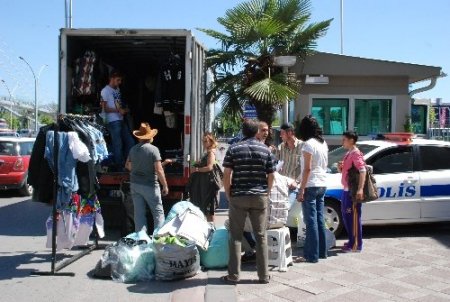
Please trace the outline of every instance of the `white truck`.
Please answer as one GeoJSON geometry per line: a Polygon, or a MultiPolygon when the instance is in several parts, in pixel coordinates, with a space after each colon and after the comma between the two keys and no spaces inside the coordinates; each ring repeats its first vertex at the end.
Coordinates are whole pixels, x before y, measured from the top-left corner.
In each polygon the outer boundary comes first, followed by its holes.
{"type": "MultiPolygon", "coordinates": [[[[202,152],[202,134],[211,128],[212,106],[206,103],[205,94],[207,83],[205,61],[205,48],[197,41],[189,30],[129,29],[71,29],[63,28],[59,38],[60,49],[59,54],[59,113],[91,114],[100,112],[100,91],[108,82],[108,73],[113,69],[118,69],[125,75],[121,88],[122,96],[130,108],[130,128],[137,129],[140,122],[147,122],[159,131],[154,143],[159,147],[163,158],[177,158],[176,162],[165,169],[171,191],[170,199],[180,199],[188,180],[190,161],[199,159],[202,152]],[[170,64],[178,64],[178,72],[171,77],[176,77],[179,81],[173,85],[165,86],[165,95],[161,96],[161,79],[170,64]],[[178,96],[175,107],[171,108],[168,116],[165,106],[176,100],[167,99],[167,95],[178,96]]],[[[111,172],[106,171],[100,174],[99,180],[102,188],[116,189],[128,177],[127,173],[111,172]]]]}

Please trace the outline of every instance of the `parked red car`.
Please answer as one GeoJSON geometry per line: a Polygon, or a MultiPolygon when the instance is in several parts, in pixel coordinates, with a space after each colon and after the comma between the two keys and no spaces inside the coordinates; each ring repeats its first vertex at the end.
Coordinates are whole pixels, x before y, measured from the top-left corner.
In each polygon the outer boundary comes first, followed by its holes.
{"type": "Polygon", "coordinates": [[[32,187],[27,184],[27,180],[30,157],[34,144],[35,138],[0,137],[0,190],[18,189],[20,194],[24,196],[31,196],[33,191],[32,187]]]}

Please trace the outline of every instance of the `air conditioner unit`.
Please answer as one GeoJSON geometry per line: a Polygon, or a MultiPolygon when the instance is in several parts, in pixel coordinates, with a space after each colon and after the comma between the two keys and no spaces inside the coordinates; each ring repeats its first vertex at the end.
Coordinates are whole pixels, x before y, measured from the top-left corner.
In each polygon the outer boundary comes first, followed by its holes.
{"type": "Polygon", "coordinates": [[[328,84],[329,84],[329,77],[321,75],[319,76],[312,76],[306,75],[305,84],[323,85],[328,84]]]}

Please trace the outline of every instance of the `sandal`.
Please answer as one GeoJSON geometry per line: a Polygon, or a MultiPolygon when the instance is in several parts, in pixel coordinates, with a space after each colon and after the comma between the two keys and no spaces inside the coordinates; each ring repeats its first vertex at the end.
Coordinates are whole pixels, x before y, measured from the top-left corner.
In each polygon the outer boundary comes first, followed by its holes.
{"type": "Polygon", "coordinates": [[[292,262],[297,263],[307,263],[308,261],[303,257],[298,257],[292,262]]]}
{"type": "Polygon", "coordinates": [[[224,283],[231,284],[235,285],[236,284],[239,282],[239,279],[234,279],[232,278],[228,275],[220,277],[220,280],[224,282],[224,283]]]}
{"type": "Polygon", "coordinates": [[[261,284],[266,284],[270,283],[271,278],[270,274],[266,279],[262,279],[258,280],[258,283],[261,284]]]}

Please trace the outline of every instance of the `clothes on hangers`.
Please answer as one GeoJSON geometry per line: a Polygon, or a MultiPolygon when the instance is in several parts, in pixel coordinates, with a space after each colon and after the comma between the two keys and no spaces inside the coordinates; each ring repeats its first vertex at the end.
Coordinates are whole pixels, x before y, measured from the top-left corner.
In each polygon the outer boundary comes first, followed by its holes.
{"type": "Polygon", "coordinates": [[[97,58],[95,52],[87,50],[82,57],[75,60],[75,71],[74,76],[72,80],[73,88],[73,94],[77,96],[91,95],[95,93],[95,85],[94,68],[97,58]]]}
{"type": "Polygon", "coordinates": [[[64,207],[63,203],[69,202],[71,193],[78,191],[78,181],[75,169],[76,167],[77,160],[84,162],[86,162],[90,160],[89,152],[86,146],[79,138],[77,133],[73,132],[69,135],[69,132],[57,132],[57,138],[54,137],[54,131],[48,131],[46,137],[45,158],[47,159],[50,166],[54,172],[54,140],[58,139],[58,195],[56,199],[58,209],[60,209],[64,207]],[[69,142],[69,137],[71,137],[71,145],[69,142]]]}
{"type": "Polygon", "coordinates": [[[51,203],[53,199],[53,189],[49,189],[53,187],[53,173],[47,161],[44,156],[46,141],[46,132],[55,130],[55,123],[47,126],[41,127],[37,135],[30,158],[27,181],[33,188],[33,193],[32,200],[34,201],[46,203],[51,203]]]}

